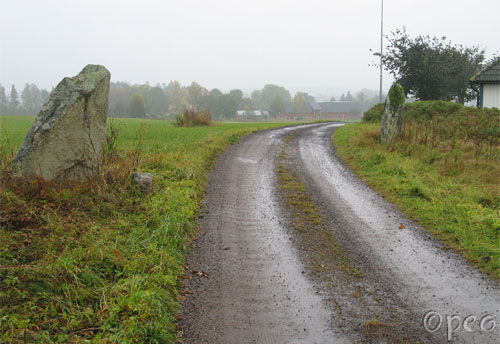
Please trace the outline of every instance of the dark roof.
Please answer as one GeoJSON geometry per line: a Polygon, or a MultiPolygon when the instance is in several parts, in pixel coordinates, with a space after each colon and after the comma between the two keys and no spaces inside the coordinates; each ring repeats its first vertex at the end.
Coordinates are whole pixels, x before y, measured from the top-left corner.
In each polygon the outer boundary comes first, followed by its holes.
{"type": "Polygon", "coordinates": [[[477,84],[490,83],[500,83],[500,56],[498,58],[470,79],[471,83],[477,84]]]}
{"type": "Polygon", "coordinates": [[[313,110],[321,110],[321,109],[320,105],[316,102],[310,102],[310,104],[313,110]]]}
{"type": "Polygon", "coordinates": [[[339,101],[337,102],[321,102],[317,104],[319,104],[321,108],[321,112],[324,114],[331,113],[349,113],[352,111],[360,111],[361,107],[359,103],[358,102],[348,101],[339,101]]]}

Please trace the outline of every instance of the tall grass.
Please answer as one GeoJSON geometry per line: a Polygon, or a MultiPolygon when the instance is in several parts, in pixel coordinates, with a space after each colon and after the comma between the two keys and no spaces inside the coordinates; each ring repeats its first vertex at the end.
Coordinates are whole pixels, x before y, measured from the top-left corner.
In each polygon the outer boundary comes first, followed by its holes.
{"type": "MultiPolygon", "coordinates": [[[[60,343],[91,341],[106,343],[172,343],[176,337],[175,315],[178,309],[179,291],[184,269],[184,258],[189,241],[196,233],[197,213],[209,171],[219,153],[246,134],[258,129],[272,127],[280,124],[224,124],[207,127],[177,128],[166,122],[146,120],[113,120],[109,128],[108,144],[100,175],[86,184],[59,185],[41,180],[24,181],[14,180],[4,173],[0,177],[0,296],[0,342],[11,343],[25,342],[60,343]],[[149,172],[154,176],[154,193],[145,195],[135,192],[130,185],[130,173],[135,170],[149,172]]],[[[33,118],[0,118],[1,155],[5,167],[22,142],[33,118]]]]}
{"type": "Polygon", "coordinates": [[[428,230],[450,247],[460,252],[470,261],[484,272],[496,278],[500,278],[500,169],[499,160],[500,154],[499,137],[500,112],[496,109],[488,110],[468,109],[458,104],[439,102],[420,102],[405,107],[405,122],[402,134],[389,145],[378,144],[379,124],[360,123],[339,128],[333,138],[339,154],[359,176],[394,203],[411,218],[422,223],[428,230]]]}

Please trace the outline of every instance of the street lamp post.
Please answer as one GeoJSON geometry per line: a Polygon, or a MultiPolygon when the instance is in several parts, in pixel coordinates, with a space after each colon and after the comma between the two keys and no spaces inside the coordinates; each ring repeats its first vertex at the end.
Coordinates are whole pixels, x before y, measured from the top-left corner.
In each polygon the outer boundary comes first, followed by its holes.
{"type": "Polygon", "coordinates": [[[384,2],[385,1],[381,0],[381,28],[380,47],[380,76],[379,95],[379,102],[382,102],[382,74],[383,68],[382,70],[383,56],[383,14],[384,2]]]}

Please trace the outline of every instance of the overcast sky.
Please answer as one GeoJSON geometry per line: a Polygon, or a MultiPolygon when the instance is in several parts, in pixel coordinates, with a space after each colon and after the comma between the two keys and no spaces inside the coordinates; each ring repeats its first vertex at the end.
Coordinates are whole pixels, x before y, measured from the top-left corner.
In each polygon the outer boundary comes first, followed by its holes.
{"type": "MultiPolygon", "coordinates": [[[[335,94],[349,90],[353,92],[362,88],[378,89],[378,70],[367,65],[374,60],[370,48],[378,51],[380,35],[380,0],[245,0],[161,0],[132,1],[128,0],[47,0],[43,1],[15,0],[0,0],[0,83],[9,91],[12,83],[20,90],[26,82],[34,83],[43,89],[55,86],[63,77],[76,75],[87,63],[102,64],[110,70],[113,80],[153,84],[178,80],[184,85],[195,81],[210,89],[216,87],[224,91],[234,88],[249,90],[261,88],[268,83],[274,83],[295,91],[299,89],[315,95],[329,93],[335,94]]],[[[384,30],[388,32],[406,26],[408,33],[413,36],[423,34],[446,36],[454,42],[469,46],[476,45],[486,49],[488,57],[500,52],[499,0],[384,0],[385,16],[384,30]]],[[[392,82],[392,77],[385,73],[385,88],[392,82]]]]}

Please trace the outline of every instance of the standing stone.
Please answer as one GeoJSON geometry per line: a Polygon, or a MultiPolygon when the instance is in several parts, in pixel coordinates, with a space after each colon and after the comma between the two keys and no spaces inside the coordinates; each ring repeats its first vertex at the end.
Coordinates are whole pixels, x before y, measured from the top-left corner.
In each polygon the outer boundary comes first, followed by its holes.
{"type": "Polygon", "coordinates": [[[12,163],[13,174],[20,177],[40,177],[46,180],[52,180],[60,182],[71,181],[84,181],[97,174],[103,153],[106,140],[106,128],[110,75],[109,71],[104,66],[94,65],[87,65],[78,75],[72,78],[65,77],[53,91],[41,110],[26,137],[23,146],[17,153],[12,163]]]}
{"type": "Polygon", "coordinates": [[[381,122],[379,141],[382,143],[388,143],[396,136],[402,132],[403,111],[405,99],[403,87],[395,82],[391,87],[385,103],[384,113],[381,122]]]}

